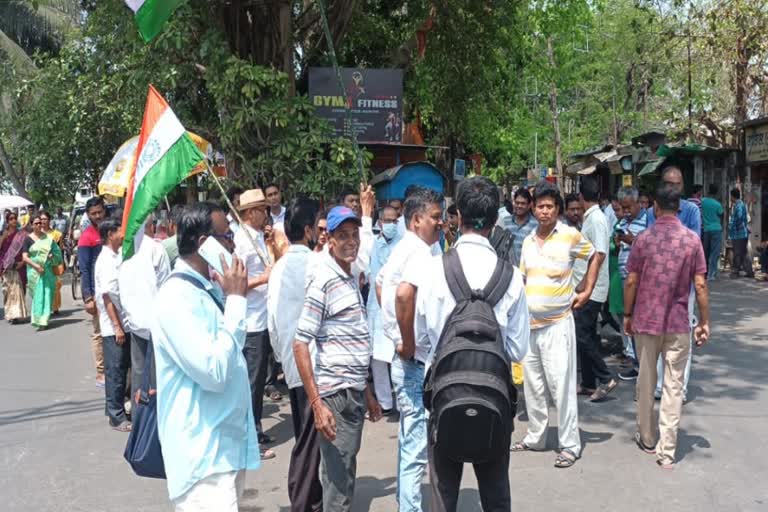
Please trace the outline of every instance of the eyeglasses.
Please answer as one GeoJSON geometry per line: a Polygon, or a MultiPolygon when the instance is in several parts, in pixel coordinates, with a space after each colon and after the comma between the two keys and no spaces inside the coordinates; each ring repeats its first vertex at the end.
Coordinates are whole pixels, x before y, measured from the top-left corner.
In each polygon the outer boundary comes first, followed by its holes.
{"type": "Polygon", "coordinates": [[[322,233],[327,232],[327,228],[325,227],[318,226],[317,228],[318,232],[322,233]]]}
{"type": "Polygon", "coordinates": [[[216,239],[232,241],[234,240],[234,233],[230,230],[229,229],[226,233],[222,234],[210,233],[207,235],[216,239]]]}

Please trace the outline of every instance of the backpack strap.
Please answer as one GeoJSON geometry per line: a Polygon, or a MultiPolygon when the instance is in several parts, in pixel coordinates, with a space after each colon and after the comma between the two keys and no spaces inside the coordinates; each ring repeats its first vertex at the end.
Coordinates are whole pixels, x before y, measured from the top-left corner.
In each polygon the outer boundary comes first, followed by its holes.
{"type": "Polygon", "coordinates": [[[472,299],[472,291],[463,271],[460,259],[456,250],[451,250],[444,253],[443,258],[444,274],[450,291],[457,303],[472,299]]]}
{"type": "Polygon", "coordinates": [[[190,275],[179,272],[176,272],[171,275],[171,278],[176,278],[182,280],[207,293],[216,305],[223,314],[225,308],[223,303],[210,291],[205,289],[202,283],[190,275]]]}
{"type": "Polygon", "coordinates": [[[484,299],[492,308],[499,302],[506,292],[511,282],[514,271],[514,267],[502,258],[497,258],[497,264],[489,281],[483,291],[484,299]]]}

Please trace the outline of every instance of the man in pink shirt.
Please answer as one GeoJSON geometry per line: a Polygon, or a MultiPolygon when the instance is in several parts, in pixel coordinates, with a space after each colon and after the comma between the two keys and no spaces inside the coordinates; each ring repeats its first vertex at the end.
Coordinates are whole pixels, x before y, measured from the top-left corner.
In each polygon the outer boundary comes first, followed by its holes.
{"type": "Polygon", "coordinates": [[[700,312],[699,324],[694,333],[697,347],[703,345],[709,338],[709,309],[706,280],[706,263],[702,246],[697,235],[685,227],[676,217],[680,202],[680,192],[670,185],[662,185],[657,192],[655,201],[656,223],[637,237],[627,263],[628,276],[625,282],[624,297],[624,328],[626,335],[635,335],[639,356],[639,376],[637,386],[637,415],[638,431],[635,441],[645,453],[656,454],[658,466],[670,469],[674,463],[678,429],[683,405],[683,384],[684,372],[690,349],[689,334],[688,296],[693,283],[700,312]],[[656,363],[660,353],[664,359],[664,380],[659,419],[659,436],[654,421],[654,390],[657,378],[656,363]]]}

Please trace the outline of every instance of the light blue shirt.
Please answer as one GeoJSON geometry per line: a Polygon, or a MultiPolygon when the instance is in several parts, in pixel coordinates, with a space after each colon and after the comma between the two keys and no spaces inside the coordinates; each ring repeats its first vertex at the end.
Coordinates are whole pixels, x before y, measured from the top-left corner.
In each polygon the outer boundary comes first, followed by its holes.
{"type": "Polygon", "coordinates": [[[367,309],[369,328],[374,346],[374,359],[378,353],[376,349],[377,345],[386,344],[392,344],[384,338],[381,309],[376,296],[375,285],[377,276],[389,258],[396,243],[394,239],[388,243],[384,237],[380,235],[375,241],[371,257],[371,261],[369,269],[369,282],[373,284],[368,296],[367,309]]]}
{"type": "MultiPolygon", "coordinates": [[[[702,230],[702,223],[701,212],[698,206],[690,201],[681,198],[677,217],[683,225],[694,232],[700,237],[702,230]]],[[[648,219],[647,226],[650,227],[655,224],[656,220],[653,208],[648,208],[648,219]]]]}
{"type": "Polygon", "coordinates": [[[181,273],[191,276],[221,299],[221,290],[179,258],[172,274],[159,290],[155,303],[156,316],[151,329],[156,363],[158,425],[170,499],[177,499],[203,478],[219,473],[258,468],[260,463],[246,362],[242,353],[246,335],[246,299],[241,296],[228,296],[223,314],[207,292],[173,275],[181,273]]]}

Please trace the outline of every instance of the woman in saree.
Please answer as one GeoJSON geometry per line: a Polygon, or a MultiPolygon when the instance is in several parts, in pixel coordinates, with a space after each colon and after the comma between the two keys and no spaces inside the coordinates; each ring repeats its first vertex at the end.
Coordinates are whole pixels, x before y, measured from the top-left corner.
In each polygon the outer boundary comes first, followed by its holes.
{"type": "MultiPolygon", "coordinates": [[[[61,250],[61,242],[63,235],[61,232],[51,227],[51,217],[49,213],[45,211],[41,211],[40,216],[42,223],[42,229],[59,247],[61,250]]],[[[57,275],[56,280],[55,291],[53,303],[53,315],[58,314],[61,306],[61,290],[62,284],[61,277],[57,275]]]]}
{"type": "Polygon", "coordinates": [[[22,250],[23,259],[27,266],[28,288],[32,299],[31,314],[31,324],[41,330],[46,329],[52,312],[56,283],[56,277],[54,273],[54,268],[62,263],[62,254],[57,244],[43,230],[41,216],[38,212],[31,222],[33,231],[24,242],[22,250]]]}
{"type": "Polygon", "coordinates": [[[4,315],[6,320],[13,324],[23,320],[28,316],[26,301],[26,271],[22,257],[22,248],[24,241],[27,237],[27,233],[18,229],[18,217],[16,213],[8,212],[5,219],[5,227],[0,236],[0,276],[2,280],[4,303],[4,315]]]}

